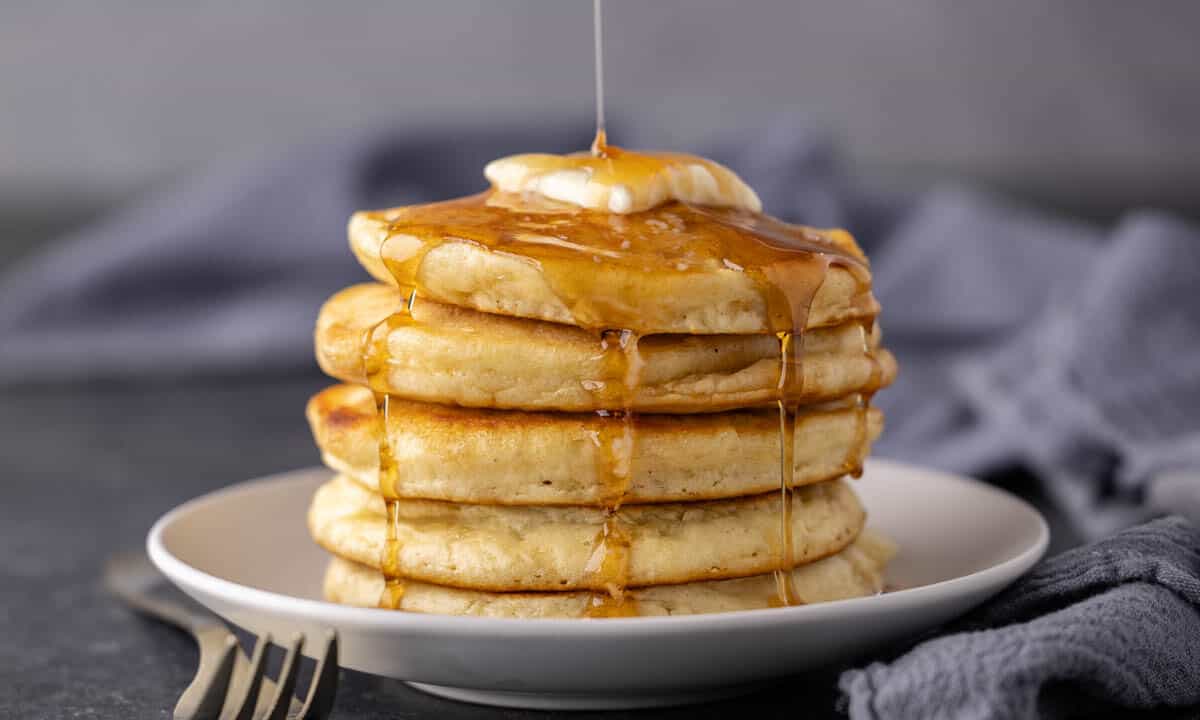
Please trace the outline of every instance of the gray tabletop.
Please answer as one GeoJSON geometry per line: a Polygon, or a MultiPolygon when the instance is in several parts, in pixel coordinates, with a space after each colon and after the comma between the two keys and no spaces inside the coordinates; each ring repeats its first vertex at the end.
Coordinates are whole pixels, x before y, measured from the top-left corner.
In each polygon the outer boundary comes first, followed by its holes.
{"type": "MultiPolygon", "coordinates": [[[[289,379],[242,378],[186,384],[175,383],[38,388],[0,391],[0,676],[0,718],[169,718],[175,701],[194,673],[197,654],[187,635],[132,615],[103,591],[98,578],[105,559],[115,551],[139,547],[152,521],[173,506],[200,493],[263,474],[314,464],[319,461],[302,414],[307,396],[329,381],[314,376],[289,379]]],[[[488,708],[435,699],[395,681],[343,670],[335,718],[426,717],[475,718],[554,717],[550,714],[488,708]]],[[[758,718],[793,717],[802,708],[808,717],[836,716],[835,674],[832,670],[786,681],[745,699],[669,711],[612,713],[610,717],[726,717],[751,712],[758,718]]]]}

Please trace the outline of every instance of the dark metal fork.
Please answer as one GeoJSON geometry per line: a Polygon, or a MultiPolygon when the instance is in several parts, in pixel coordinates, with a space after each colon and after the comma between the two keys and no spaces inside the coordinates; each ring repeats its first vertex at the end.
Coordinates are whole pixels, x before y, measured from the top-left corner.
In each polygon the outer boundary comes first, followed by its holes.
{"type": "Polygon", "coordinates": [[[325,720],[330,714],[337,688],[338,670],[336,634],[331,631],[326,635],[305,701],[301,703],[293,696],[300,662],[300,652],[306,639],[299,633],[289,643],[277,683],[264,676],[266,652],[272,640],[269,633],[259,637],[251,657],[247,658],[236,638],[216,616],[193,611],[182,604],[163,599],[151,592],[166,581],[141,551],[113,556],[106,565],[104,577],[106,587],[137,611],[180,628],[193,635],[200,649],[200,663],[194,679],[181,696],[174,710],[174,720],[325,720]]]}

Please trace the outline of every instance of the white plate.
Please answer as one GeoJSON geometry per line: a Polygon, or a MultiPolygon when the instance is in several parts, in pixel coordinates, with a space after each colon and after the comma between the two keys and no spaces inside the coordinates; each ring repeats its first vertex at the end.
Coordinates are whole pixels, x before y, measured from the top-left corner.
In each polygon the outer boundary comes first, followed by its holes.
{"type": "Polygon", "coordinates": [[[301,470],[242,483],[185,503],[158,520],[147,537],[152,561],[185,592],[233,623],[255,633],[286,637],[298,631],[314,635],[331,626],[339,633],[342,666],[405,680],[428,692],[478,703],[535,708],[624,708],[685,703],[735,694],[771,679],[856,657],[955,617],[1002,589],[1033,565],[1047,548],[1048,530],[1043,518],[1027,503],[979,481],[883,460],[871,460],[856,488],[870,515],[869,524],[896,540],[901,548],[888,573],[889,583],[903,589],[871,597],[797,607],[694,616],[590,620],[515,620],[426,615],[340,606],[322,601],[320,587],[327,556],[309,538],[304,519],[311,492],[330,475],[326,469],[301,470]]]}

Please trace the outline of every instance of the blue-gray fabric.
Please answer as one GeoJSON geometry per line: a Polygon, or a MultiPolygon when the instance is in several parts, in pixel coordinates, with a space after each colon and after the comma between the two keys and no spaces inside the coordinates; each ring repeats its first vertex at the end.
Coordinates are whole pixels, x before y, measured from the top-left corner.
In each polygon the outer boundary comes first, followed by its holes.
{"type": "MultiPolygon", "coordinates": [[[[911,195],[871,191],[843,172],[831,142],[796,117],[787,117],[753,132],[718,138],[705,151],[734,168],[761,194],[767,211],[788,220],[853,229],[872,259],[886,342],[901,362],[900,380],[877,397],[889,424],[876,453],[971,474],[1018,464],[1033,469],[1082,535],[1095,539],[1167,511],[1200,516],[1200,228],[1152,210],[1132,213],[1111,228],[1043,214],[969,187],[949,186],[911,195]]],[[[143,203],[55,243],[0,276],[0,384],[83,380],[119,376],[269,373],[312,367],[311,331],[317,307],[336,289],[367,278],[347,251],[344,223],[353,210],[446,198],[483,189],[482,165],[496,155],[527,150],[562,151],[586,146],[589,128],[546,124],[509,131],[398,136],[379,130],[215,169],[197,181],[153,194],[143,203]]],[[[1131,582],[1109,589],[1093,584],[1045,586],[1071,590],[1072,608],[1046,603],[1026,631],[949,637],[887,667],[874,667],[848,684],[854,708],[911,708],[943,686],[905,682],[943,672],[946,691],[969,694],[975,717],[1010,717],[987,711],[1010,688],[1014,698],[1049,679],[1051,648],[1085,617],[1097,624],[1090,646],[1097,662],[1122,663],[1139,646],[1148,673],[1180,661],[1179,642],[1150,647],[1121,644],[1127,630],[1108,623],[1132,614],[1148,625],[1196,621],[1170,599],[1181,590],[1166,583],[1131,582]],[[1013,688],[972,685],[966,668],[981,668],[1023,637],[1037,639],[1025,655],[1011,648],[1013,688]]],[[[1110,699],[1133,706],[1157,696],[1117,683],[1110,699]]],[[[1196,549],[1196,537],[1172,524],[1159,529],[1196,549]]],[[[1155,562],[1144,543],[1120,567],[1155,562]]],[[[1047,567],[1074,561],[1083,573],[1094,556],[1083,553],[1047,567]]],[[[622,133],[636,147],[638,135],[622,133]]]]}
{"type": "Polygon", "coordinates": [[[878,663],[842,674],[841,683],[851,717],[857,720],[895,719],[932,720],[936,718],[1004,720],[1056,716],[1086,717],[1120,708],[1141,709],[1200,706],[1200,529],[1178,517],[1149,522],[1045,561],[996,598],[945,630],[950,634],[924,642],[891,663],[878,663]]]}

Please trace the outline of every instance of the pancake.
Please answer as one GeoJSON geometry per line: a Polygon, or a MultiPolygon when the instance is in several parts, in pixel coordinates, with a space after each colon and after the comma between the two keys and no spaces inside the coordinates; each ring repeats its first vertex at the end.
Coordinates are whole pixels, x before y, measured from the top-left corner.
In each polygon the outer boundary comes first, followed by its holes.
{"type": "MultiPolygon", "coordinates": [[[[636,343],[636,350],[603,344],[598,334],[561,324],[491,315],[423,299],[412,304],[411,317],[401,312],[403,297],[395,287],[366,283],[336,293],[321,309],[316,326],[316,354],[321,368],[334,378],[356,384],[369,383],[362,353],[372,329],[379,367],[370,382],[373,389],[413,400],[477,407],[578,412],[601,409],[667,413],[702,413],[774,403],[780,377],[780,341],[771,335],[647,336],[636,343]],[[636,389],[626,398],[619,391],[631,364],[630,351],[641,369],[636,389]]],[[[891,382],[897,370],[893,356],[879,347],[879,328],[854,322],[806,332],[799,381],[788,402],[803,404],[826,402],[852,393],[871,392],[891,382]]]]}
{"type": "Polygon", "coordinates": [[[422,296],[483,312],[542,320],[596,329],[623,328],[643,333],[754,334],[808,327],[822,327],[874,316],[879,308],[870,291],[870,277],[863,254],[849,233],[789,225],[760,214],[732,208],[716,209],[669,203],[629,216],[616,216],[522,195],[489,193],[460,200],[353,214],[348,227],[351,250],[369,273],[381,282],[418,287],[422,296]],[[779,318],[772,295],[777,286],[812,300],[806,318],[779,318]]]}
{"type": "MultiPolygon", "coordinates": [[[[389,575],[442,585],[490,591],[537,591],[596,590],[743,577],[783,569],[778,492],[729,500],[624,506],[613,513],[586,507],[511,507],[457,504],[420,500],[395,501],[392,523],[399,550],[389,560],[389,575]],[[610,574],[607,539],[617,535],[627,539],[627,565],[616,578],[610,574]]],[[[317,543],[335,555],[380,569],[389,522],[383,498],[341,475],[316,490],[308,515],[309,530],[317,543]]],[[[864,524],[865,514],[854,493],[840,480],[795,489],[791,506],[792,564],[799,565],[836,553],[855,539],[864,524]]]]}
{"type": "MultiPolygon", "coordinates": [[[[418,582],[406,582],[398,609],[413,612],[504,618],[586,618],[589,609],[605,598],[588,592],[532,593],[491,593],[418,582]]],[[[895,545],[867,529],[850,545],[834,555],[795,568],[790,574],[797,602],[808,604],[870,595],[883,591],[883,568],[895,551],[895,545]]],[[[768,608],[776,605],[775,576],[768,574],[729,580],[707,581],[632,589],[627,593],[630,609],[642,616],[682,615],[768,608]]],[[[375,607],[384,588],[384,579],[376,569],[334,556],[328,567],[324,581],[324,597],[333,602],[364,607],[375,607]]]]}
{"type": "MultiPolygon", "coordinates": [[[[598,438],[620,429],[621,419],[590,414],[539,413],[460,408],[406,401],[393,401],[387,420],[391,451],[400,469],[395,493],[401,497],[482,504],[521,505],[597,505],[717,499],[763,493],[779,488],[779,424],[777,411],[746,411],[690,416],[638,415],[625,495],[613,498],[603,445],[598,438]]],[[[372,391],[359,386],[337,385],[316,394],[307,405],[307,416],[326,465],[369,488],[378,488],[380,418],[372,391]]],[[[793,486],[799,486],[831,479],[859,468],[872,440],[882,431],[883,415],[877,408],[835,407],[801,413],[796,420],[793,486]]]]}

